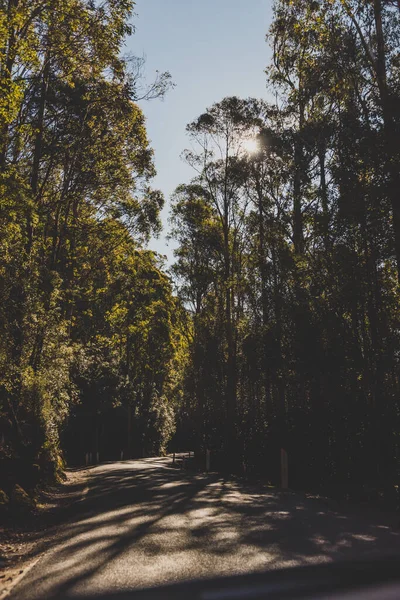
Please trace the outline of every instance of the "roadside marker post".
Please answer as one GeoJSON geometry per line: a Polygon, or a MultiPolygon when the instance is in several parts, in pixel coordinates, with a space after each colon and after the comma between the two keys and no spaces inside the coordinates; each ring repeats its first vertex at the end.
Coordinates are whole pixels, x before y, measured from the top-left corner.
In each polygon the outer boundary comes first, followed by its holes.
{"type": "Polygon", "coordinates": [[[288,489],[288,455],[286,451],[282,448],[281,451],[281,485],[282,489],[288,489]]]}
{"type": "Polygon", "coordinates": [[[86,453],[85,458],[85,463],[87,467],[89,463],[89,457],[88,453],[86,453]]]}
{"type": "Polygon", "coordinates": [[[206,472],[208,473],[210,470],[210,450],[207,449],[206,452],[206,472]]]}
{"type": "Polygon", "coordinates": [[[175,464],[175,451],[173,454],[173,464],[175,464]]]}

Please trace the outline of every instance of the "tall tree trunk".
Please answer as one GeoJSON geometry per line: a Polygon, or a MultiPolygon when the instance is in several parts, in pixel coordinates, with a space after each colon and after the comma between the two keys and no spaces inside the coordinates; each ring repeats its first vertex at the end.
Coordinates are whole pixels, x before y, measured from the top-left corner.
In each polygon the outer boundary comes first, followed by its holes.
{"type": "Polygon", "coordinates": [[[132,407],[130,403],[128,403],[128,408],[127,406],[128,412],[127,433],[127,458],[130,459],[132,458],[132,407]]]}
{"type": "MultiPolygon", "coordinates": [[[[294,250],[297,255],[302,255],[304,251],[304,238],[303,225],[302,202],[302,181],[304,176],[303,141],[302,139],[304,123],[304,104],[302,100],[300,100],[299,107],[299,125],[298,130],[295,136],[294,147],[294,167],[295,171],[294,175],[293,192],[293,232],[294,250]]],[[[299,93],[301,94],[301,89],[299,93]]]]}
{"type": "MultiPolygon", "coordinates": [[[[31,187],[34,200],[37,202],[40,164],[43,151],[44,123],[45,112],[48,90],[50,71],[50,52],[48,47],[44,57],[44,63],[40,91],[40,96],[37,120],[37,132],[35,140],[32,166],[31,177],[31,187]]],[[[29,255],[31,251],[33,242],[33,224],[31,212],[28,212],[27,221],[27,254],[29,255]]]]}
{"type": "Polygon", "coordinates": [[[378,88],[379,88],[384,126],[386,158],[386,165],[389,178],[389,195],[392,209],[394,242],[397,267],[398,279],[400,284],[400,163],[398,145],[397,125],[394,116],[394,102],[388,89],[385,44],[382,19],[382,0],[374,0],[374,13],[377,53],[375,67],[378,88]]]}
{"type": "Polygon", "coordinates": [[[50,69],[50,53],[48,48],[44,58],[44,63],[40,89],[40,95],[39,106],[36,125],[37,130],[34,147],[31,177],[31,186],[34,196],[36,196],[38,192],[39,172],[40,162],[42,157],[43,147],[44,125],[44,120],[46,104],[48,92],[50,69]]]}
{"type": "Polygon", "coordinates": [[[277,408],[277,415],[280,422],[282,423],[281,428],[286,430],[286,408],[285,391],[284,368],[282,352],[282,300],[279,283],[276,242],[274,238],[271,245],[273,269],[273,290],[274,306],[276,326],[276,346],[277,358],[276,363],[278,367],[277,370],[277,393],[278,397],[277,408]]]}
{"type": "Polygon", "coordinates": [[[272,403],[270,385],[270,366],[268,360],[268,353],[269,343],[267,334],[268,322],[268,304],[267,281],[266,256],[265,233],[265,227],[263,209],[263,193],[258,180],[257,183],[258,211],[258,235],[259,239],[258,250],[258,255],[259,269],[261,281],[262,322],[263,348],[264,355],[263,359],[264,367],[264,380],[266,407],[270,417],[272,416],[272,403]]]}
{"type": "MultiPolygon", "coordinates": [[[[226,280],[225,307],[225,319],[227,346],[227,366],[226,389],[227,434],[227,443],[228,459],[229,463],[234,462],[235,433],[236,409],[236,359],[234,335],[233,330],[232,307],[232,291],[228,276],[226,280]]],[[[228,271],[230,274],[230,266],[228,266],[228,271]]],[[[230,261],[228,259],[228,265],[230,261]]]]}
{"type": "Polygon", "coordinates": [[[227,462],[229,467],[235,464],[236,417],[237,389],[236,357],[235,346],[235,338],[233,328],[233,304],[232,283],[231,279],[232,275],[232,269],[229,239],[229,209],[227,196],[225,197],[224,208],[224,255],[225,313],[225,326],[227,349],[227,360],[226,383],[225,391],[226,397],[226,442],[227,462]]]}
{"type": "MultiPolygon", "coordinates": [[[[300,407],[305,405],[306,381],[305,364],[307,356],[307,345],[308,339],[306,331],[307,307],[305,292],[303,285],[302,267],[295,262],[294,267],[294,280],[295,302],[293,307],[294,311],[294,352],[296,364],[296,376],[298,383],[298,406],[300,407]]],[[[298,130],[295,137],[294,162],[293,211],[293,216],[294,250],[296,258],[304,257],[304,239],[303,222],[302,203],[304,172],[305,168],[303,135],[305,116],[305,108],[302,96],[303,92],[301,78],[300,76],[299,91],[299,117],[298,130]]]]}
{"type": "Polygon", "coordinates": [[[318,154],[320,169],[320,191],[322,210],[322,234],[326,256],[329,257],[331,248],[329,233],[329,218],[328,195],[328,190],[326,180],[326,147],[323,142],[319,144],[318,154]]]}
{"type": "MultiPolygon", "coordinates": [[[[9,33],[8,43],[4,49],[4,64],[1,70],[1,77],[2,83],[6,82],[6,89],[9,84],[11,89],[12,73],[16,56],[16,41],[17,41],[15,29],[13,27],[9,33]]],[[[1,127],[0,134],[0,170],[5,169],[8,146],[8,140],[9,124],[6,119],[1,127]]],[[[18,7],[19,0],[9,0],[7,8],[7,20],[11,20],[12,14],[18,7]]]]}

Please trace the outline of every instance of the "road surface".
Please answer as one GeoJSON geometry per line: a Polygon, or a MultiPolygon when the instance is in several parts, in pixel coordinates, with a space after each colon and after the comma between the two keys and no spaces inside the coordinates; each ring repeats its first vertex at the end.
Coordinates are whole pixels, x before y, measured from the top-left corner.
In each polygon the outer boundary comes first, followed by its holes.
{"type": "Polygon", "coordinates": [[[76,508],[75,517],[63,526],[52,547],[21,581],[10,596],[12,600],[28,600],[81,596],[134,589],[189,579],[316,563],[355,557],[367,557],[399,550],[400,533],[378,518],[374,523],[356,514],[340,514],[317,502],[293,493],[232,481],[217,475],[192,475],[174,468],[169,458],[128,461],[102,465],[92,468],[87,492],[76,508]]]}

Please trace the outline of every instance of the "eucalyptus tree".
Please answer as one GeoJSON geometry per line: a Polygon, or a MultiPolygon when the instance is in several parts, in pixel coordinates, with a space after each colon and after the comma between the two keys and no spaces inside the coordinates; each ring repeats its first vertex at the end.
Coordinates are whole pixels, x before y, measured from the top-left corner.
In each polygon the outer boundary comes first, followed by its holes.
{"type": "MultiPolygon", "coordinates": [[[[383,342],[391,338],[390,329],[397,327],[394,313],[388,319],[384,307],[389,287],[394,291],[393,267],[398,268],[396,195],[393,184],[398,176],[398,152],[390,138],[397,129],[395,110],[397,93],[398,13],[391,3],[284,1],[276,2],[274,21],[270,33],[274,50],[274,62],[270,70],[270,80],[282,94],[285,107],[297,117],[302,159],[301,213],[305,253],[300,297],[306,298],[307,337],[314,340],[314,348],[299,337],[294,355],[299,357],[303,346],[304,356],[325,357],[314,364],[307,360],[299,379],[304,381],[300,396],[307,399],[301,411],[310,407],[314,431],[332,429],[330,448],[324,451],[332,463],[343,461],[343,446],[357,456],[352,466],[348,463],[343,471],[353,469],[356,462],[364,469],[368,458],[375,472],[382,470],[383,458],[372,450],[383,430],[378,434],[377,423],[384,423],[391,412],[388,401],[392,394],[392,384],[384,384],[385,374],[396,369],[396,360],[384,359],[383,342]],[[352,436],[356,430],[365,455],[356,450],[352,436]],[[342,415],[345,427],[341,427],[334,414],[335,409],[342,415]],[[334,377],[333,372],[347,373],[341,380],[334,377]],[[361,413],[360,421],[355,424],[355,415],[361,413]],[[387,128],[388,120],[391,124],[390,135],[387,128]],[[349,397],[343,404],[339,398],[349,397]]],[[[297,180],[298,170],[293,168],[293,218],[296,222],[297,180]]],[[[318,438],[318,447],[323,448],[323,440],[318,438]]]]}
{"type": "MultiPolygon", "coordinates": [[[[238,327],[243,315],[243,269],[244,235],[247,204],[243,191],[244,175],[242,162],[247,142],[251,139],[256,122],[250,108],[251,101],[244,101],[232,96],[214,105],[186,128],[195,150],[185,152],[184,157],[197,173],[191,186],[178,188],[178,194],[186,196],[186,204],[177,204],[174,209],[174,219],[184,219],[187,228],[191,219],[187,207],[191,196],[197,191],[197,203],[203,220],[208,212],[212,234],[215,238],[215,242],[208,252],[212,252],[213,258],[204,271],[209,274],[209,266],[214,264],[213,283],[218,319],[223,328],[223,341],[225,358],[222,365],[224,411],[226,417],[225,421],[224,442],[226,460],[235,460],[234,455],[237,450],[236,438],[237,416],[237,379],[238,327]]],[[[182,246],[178,253],[181,259],[178,264],[182,275],[182,246]]]]}
{"type": "Polygon", "coordinates": [[[116,263],[106,264],[103,253],[118,249],[128,266],[136,248],[160,230],[159,212],[163,204],[162,194],[150,186],[155,172],[152,150],[148,144],[143,113],[134,101],[140,96],[163,95],[170,84],[169,76],[163,74],[150,90],[140,91],[137,71],[130,71],[131,60],[121,55],[125,38],[133,31],[130,21],[134,4],[129,0],[95,3],[82,0],[29,2],[13,1],[0,3],[0,85],[3,93],[0,105],[0,279],[1,299],[0,384],[1,414],[13,423],[13,429],[6,434],[13,452],[34,457],[46,452],[56,466],[59,449],[58,434],[72,404],[79,400],[79,390],[70,376],[86,342],[92,345],[93,339],[77,323],[88,319],[103,271],[108,273],[100,284],[107,289],[113,279],[112,269],[123,269],[116,263]]]}
{"type": "Polygon", "coordinates": [[[344,482],[366,479],[394,481],[398,448],[396,437],[399,409],[395,391],[399,382],[398,345],[396,218],[396,199],[393,183],[398,175],[398,153],[391,137],[397,130],[397,99],[398,6],[391,2],[326,2],[277,0],[269,38],[273,46],[273,61],[268,71],[268,82],[278,98],[279,107],[252,100],[227,99],[207,111],[188,130],[201,149],[186,155],[198,173],[193,183],[179,188],[172,214],[179,243],[175,271],[180,279],[182,296],[193,305],[193,340],[190,361],[194,395],[203,432],[212,432],[216,446],[224,446],[218,439],[222,415],[227,414],[231,434],[225,437],[225,451],[236,444],[235,466],[246,453],[248,466],[258,467],[266,457],[276,463],[276,450],[284,444],[291,453],[293,470],[303,485],[332,480],[344,482]]]}
{"type": "Polygon", "coordinates": [[[256,144],[254,149],[243,156],[242,167],[245,178],[244,193],[249,205],[246,222],[247,272],[246,276],[249,314],[261,343],[260,370],[264,379],[264,397],[260,404],[265,404],[265,419],[270,423],[278,414],[284,421],[285,409],[284,373],[282,360],[283,326],[282,315],[284,282],[290,275],[283,265],[284,257],[288,253],[293,231],[288,215],[291,195],[290,184],[290,168],[292,164],[292,146],[290,132],[287,126],[287,116],[276,107],[260,101],[251,105],[254,121],[257,125],[255,136],[256,144]]]}

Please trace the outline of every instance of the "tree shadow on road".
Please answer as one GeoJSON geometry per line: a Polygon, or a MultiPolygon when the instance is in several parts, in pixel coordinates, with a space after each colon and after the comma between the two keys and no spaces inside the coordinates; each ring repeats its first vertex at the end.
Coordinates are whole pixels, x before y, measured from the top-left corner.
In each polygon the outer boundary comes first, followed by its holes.
{"type": "Polygon", "coordinates": [[[90,591],[103,591],[126,585],[141,587],[182,579],[272,569],[284,566],[306,564],[398,552],[400,534],[382,521],[370,522],[360,516],[341,514],[297,495],[267,487],[253,486],[214,475],[191,475],[169,467],[166,460],[147,459],[142,461],[115,463],[92,470],[89,493],[74,508],[77,515],[61,529],[54,548],[39,564],[34,573],[21,582],[14,598],[62,598],[90,587],[90,591]]]}

